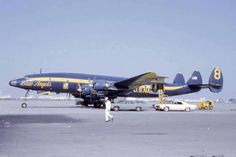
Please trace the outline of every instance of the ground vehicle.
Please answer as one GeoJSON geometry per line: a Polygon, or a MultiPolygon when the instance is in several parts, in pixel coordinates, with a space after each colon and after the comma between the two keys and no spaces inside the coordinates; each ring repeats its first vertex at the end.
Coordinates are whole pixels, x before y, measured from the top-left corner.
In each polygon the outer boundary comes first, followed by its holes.
{"type": "Polygon", "coordinates": [[[197,109],[197,106],[195,105],[191,105],[183,101],[178,101],[174,102],[168,102],[161,104],[156,105],[156,110],[159,110],[166,111],[166,112],[171,110],[176,111],[184,111],[189,112],[189,111],[197,109]]]}
{"type": "Polygon", "coordinates": [[[112,110],[116,111],[123,110],[132,110],[141,111],[146,109],[150,106],[148,104],[142,101],[135,101],[125,100],[121,100],[115,103],[112,103],[112,110]]]}
{"type": "Polygon", "coordinates": [[[197,107],[201,110],[212,110],[214,107],[214,103],[211,101],[207,100],[205,101],[200,101],[197,105],[197,107]]]}

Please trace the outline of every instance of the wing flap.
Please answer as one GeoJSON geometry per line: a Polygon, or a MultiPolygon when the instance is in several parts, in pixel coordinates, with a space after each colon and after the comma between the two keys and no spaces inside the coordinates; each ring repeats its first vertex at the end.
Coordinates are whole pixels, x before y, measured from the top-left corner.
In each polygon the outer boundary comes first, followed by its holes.
{"type": "Polygon", "coordinates": [[[137,87],[142,85],[147,84],[156,79],[157,79],[157,77],[156,73],[150,72],[146,73],[130,78],[119,82],[118,82],[114,84],[117,88],[122,89],[133,89],[137,88],[137,87]]]}

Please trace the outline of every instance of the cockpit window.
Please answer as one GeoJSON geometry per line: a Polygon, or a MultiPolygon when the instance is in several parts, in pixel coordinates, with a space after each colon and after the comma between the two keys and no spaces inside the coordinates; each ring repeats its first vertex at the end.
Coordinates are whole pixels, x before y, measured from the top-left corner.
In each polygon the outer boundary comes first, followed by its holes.
{"type": "Polygon", "coordinates": [[[15,80],[14,80],[9,83],[12,85],[17,85],[17,81],[15,80]]]}

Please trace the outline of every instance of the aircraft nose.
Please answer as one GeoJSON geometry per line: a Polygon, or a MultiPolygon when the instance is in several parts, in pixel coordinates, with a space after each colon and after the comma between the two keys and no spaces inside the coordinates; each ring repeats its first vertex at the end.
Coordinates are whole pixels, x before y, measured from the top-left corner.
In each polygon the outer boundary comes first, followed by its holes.
{"type": "Polygon", "coordinates": [[[17,80],[11,80],[10,82],[9,80],[9,85],[12,86],[17,86],[17,80]]]}
{"type": "Polygon", "coordinates": [[[9,81],[9,85],[14,87],[23,88],[22,83],[27,80],[24,78],[20,78],[18,79],[17,79],[9,81]]]}

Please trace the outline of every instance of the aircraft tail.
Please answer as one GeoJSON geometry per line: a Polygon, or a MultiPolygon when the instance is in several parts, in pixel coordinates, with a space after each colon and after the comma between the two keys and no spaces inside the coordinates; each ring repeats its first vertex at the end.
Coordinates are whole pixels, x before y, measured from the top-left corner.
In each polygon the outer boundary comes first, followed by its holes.
{"type": "Polygon", "coordinates": [[[173,82],[173,84],[182,85],[186,84],[185,83],[185,80],[183,74],[179,73],[178,73],[175,78],[173,82]]]}
{"type": "Polygon", "coordinates": [[[209,90],[212,92],[216,93],[220,92],[223,88],[223,76],[222,72],[220,68],[214,68],[209,78],[209,90]]]}
{"type": "Polygon", "coordinates": [[[194,71],[191,77],[188,81],[187,84],[190,86],[195,86],[203,84],[202,83],[202,79],[201,75],[199,71],[194,71]]]}

